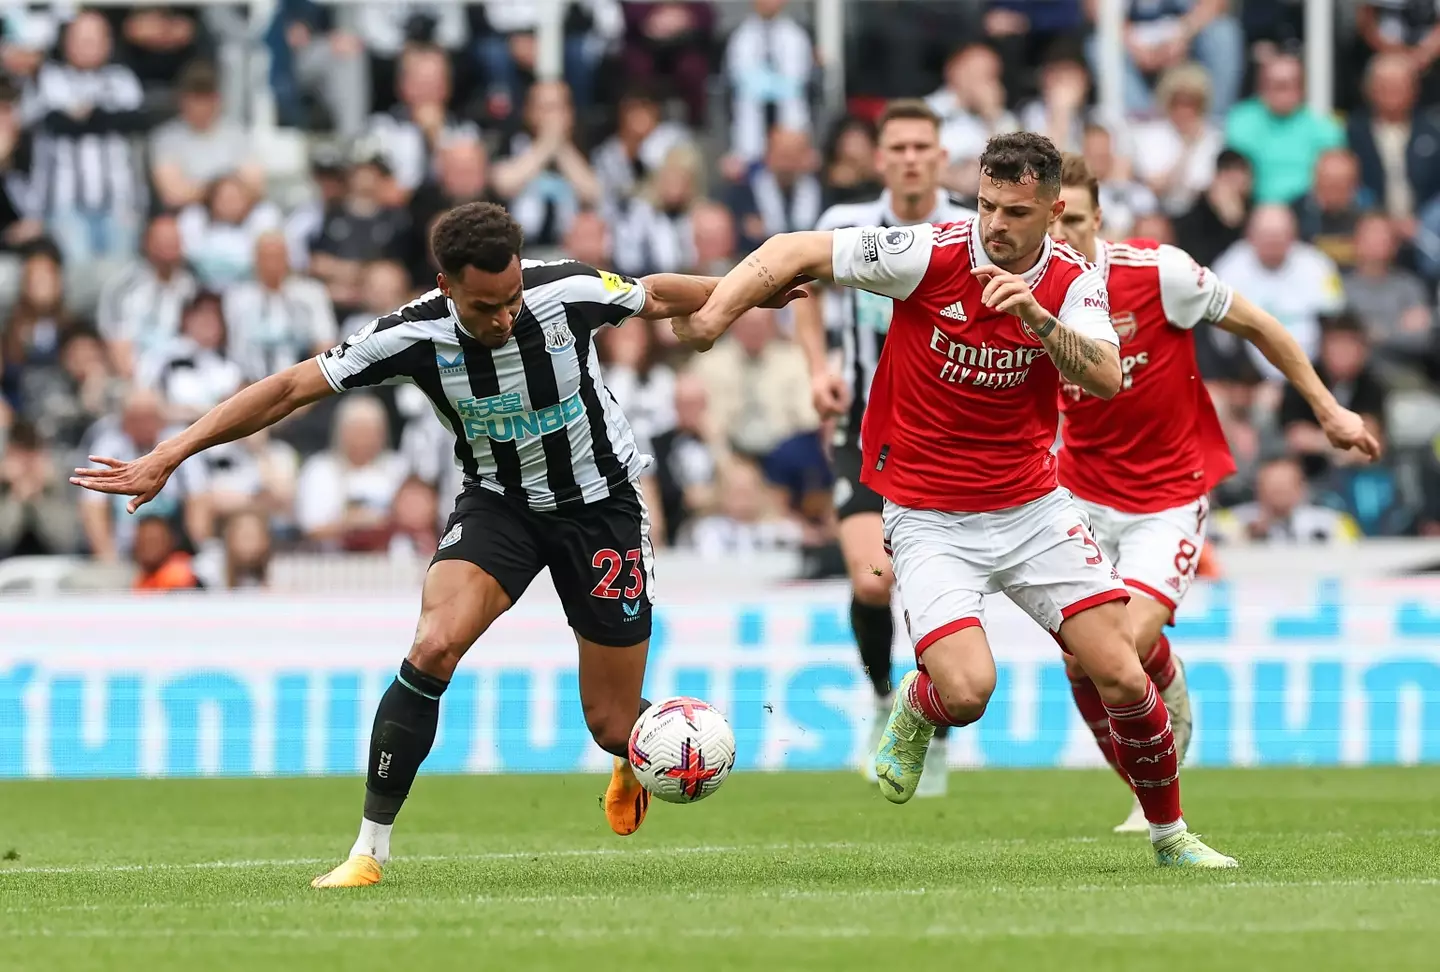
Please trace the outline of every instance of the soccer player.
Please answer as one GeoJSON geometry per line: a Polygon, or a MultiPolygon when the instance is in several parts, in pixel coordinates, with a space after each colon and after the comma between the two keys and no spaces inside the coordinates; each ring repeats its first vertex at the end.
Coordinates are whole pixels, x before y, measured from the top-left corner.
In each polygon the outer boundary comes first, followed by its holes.
{"type": "MultiPolygon", "coordinates": [[[[1219,421],[1197,369],[1192,329],[1203,319],[1255,345],[1309,403],[1332,445],[1377,457],[1380,449],[1359,415],[1341,406],[1326,388],[1298,344],[1279,321],[1237,293],[1179,248],[1140,240],[1114,244],[1097,239],[1101,223],[1098,183],[1082,156],[1065,155],[1062,170],[1062,203],[1052,230],[1097,267],[1107,283],[1112,320],[1120,342],[1122,390],[1111,402],[1103,402],[1072,381],[1063,384],[1061,402],[1064,418],[1058,477],[1090,517],[1096,542],[1118,568],[1131,596],[1128,606],[1136,650],[1170,714],[1179,759],[1183,762],[1193,722],[1184,671],[1163,632],[1193,581],[1205,539],[1209,491],[1236,470],[1219,421]]],[[[1101,694],[1073,658],[1066,658],[1075,702],[1108,762],[1120,770],[1101,694]]],[[[1145,832],[1147,822],[1138,798],[1128,819],[1113,829],[1117,832],[1145,832]]]]}
{"type": "MultiPolygon", "coordinates": [[[[794,306],[797,337],[811,367],[813,403],[821,417],[835,417],[833,464],[836,472],[835,501],[839,522],[839,538],[852,588],[850,618],[862,666],[871,681],[876,699],[876,716],[869,752],[877,750],[880,734],[893,703],[891,678],[894,631],[891,595],[894,579],[882,539],[882,498],[861,481],[860,429],[866,403],[891,320],[892,299],[879,293],[833,287],[824,292],[823,320],[820,301],[801,301],[794,306]],[[843,357],[839,373],[834,372],[827,353],[826,326],[839,337],[843,357]]],[[[876,200],[832,206],[821,215],[815,229],[824,231],[844,227],[958,222],[976,215],[938,187],[947,156],[939,141],[940,118],[921,100],[891,101],[879,119],[877,164],[886,189],[876,200]]],[[[948,772],[943,738],[949,727],[940,727],[927,757],[927,766],[915,795],[944,796],[948,772]]],[[[873,760],[866,758],[864,768],[873,780],[873,760]]]]}
{"type": "Polygon", "coordinates": [[[1086,515],[1057,483],[1053,453],[1060,376],[1103,399],[1119,392],[1123,374],[1102,277],[1095,267],[1047,233],[1052,218],[1060,214],[1061,156],[1049,140],[1031,132],[992,137],[980,159],[979,218],[952,224],[856,228],[776,235],[725,277],[698,314],[675,322],[678,335],[703,350],[741,313],[798,274],[890,296],[895,309],[864,417],[862,480],[884,498],[884,530],[919,667],[901,682],[876,760],[881,792],[895,804],[913,797],[936,726],[965,726],[981,718],[997,680],[984,626],[983,595],[1001,591],[1058,638],[1096,684],[1117,742],[1117,758],[1144,804],[1159,865],[1214,868],[1237,865],[1190,833],[1182,816],[1176,752],[1168,714],[1136,656],[1120,576],[1089,533],[1086,515]]]}
{"type": "MultiPolygon", "coordinates": [[[[648,797],[625,760],[629,733],[648,704],[640,696],[650,634],[653,556],[648,515],[635,480],[648,462],[603,381],[594,350],[593,331],[635,317],[653,321],[699,309],[719,280],[661,273],[638,281],[572,261],[521,261],[522,230],[502,207],[472,202],[447,212],[431,231],[439,288],[373,322],[329,351],[251,385],[134,463],[91,456],[106,469],[78,469],[70,482],[96,491],[133,496],[130,513],[153,498],[182,461],[209,447],[253,434],[309,403],[344,390],[383,383],[412,382],[428,397],[439,421],[454,435],[454,456],[466,482],[425,579],[414,645],[378,706],[372,731],[361,830],[347,860],[312,883],[316,888],[351,887],[377,884],[389,855],[392,825],[436,736],[439,702],[462,655],[547,567],[578,643],[580,695],[587,724],[597,744],[616,758],[603,807],[610,827],[621,836],[635,832],[647,812],[648,797]]],[[[769,304],[776,307],[803,293],[788,287],[769,304]]]]}

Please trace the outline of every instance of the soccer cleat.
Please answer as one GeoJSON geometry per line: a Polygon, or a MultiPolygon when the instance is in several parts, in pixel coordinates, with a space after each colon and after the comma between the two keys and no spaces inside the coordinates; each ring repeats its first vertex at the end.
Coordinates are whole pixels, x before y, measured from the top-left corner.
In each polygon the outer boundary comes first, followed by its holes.
{"type": "Polygon", "coordinates": [[[908,688],[919,675],[912,671],[906,675],[897,688],[891,713],[875,757],[875,768],[880,790],[887,800],[897,804],[908,802],[914,795],[924,771],[927,751],[934,734],[935,727],[912,710],[907,700],[908,688]]]}
{"type": "Polygon", "coordinates": [[[628,836],[637,830],[645,817],[651,797],[636,777],[628,761],[615,756],[611,779],[608,785],[604,800],[605,815],[612,830],[618,835],[628,836]]]}
{"type": "Polygon", "coordinates": [[[1183,663],[1178,656],[1173,656],[1175,675],[1169,686],[1159,694],[1169,714],[1178,762],[1183,766],[1192,735],[1193,719],[1188,684],[1183,663]]]}
{"type": "Polygon", "coordinates": [[[1157,865],[1164,867],[1211,869],[1226,869],[1240,867],[1236,860],[1220,853],[1207,845],[1196,835],[1187,830],[1155,843],[1154,847],[1157,865]]]}
{"type": "Polygon", "coordinates": [[[877,696],[874,715],[870,730],[868,745],[860,770],[861,774],[870,782],[876,782],[875,767],[873,756],[879,750],[884,730],[893,702],[894,694],[884,696],[877,696]]]}
{"type": "Polygon", "coordinates": [[[1142,806],[1136,797],[1130,812],[1125,821],[1113,828],[1113,832],[1117,834],[1149,834],[1149,825],[1142,806]]]}
{"type": "Polygon", "coordinates": [[[377,884],[381,881],[382,873],[381,866],[374,857],[362,854],[352,854],[348,859],[332,870],[312,880],[311,887],[319,889],[364,887],[377,884]]]}
{"type": "Polygon", "coordinates": [[[925,767],[915,794],[916,798],[932,798],[945,797],[948,793],[948,759],[946,740],[936,739],[931,743],[925,759],[925,767]]]}

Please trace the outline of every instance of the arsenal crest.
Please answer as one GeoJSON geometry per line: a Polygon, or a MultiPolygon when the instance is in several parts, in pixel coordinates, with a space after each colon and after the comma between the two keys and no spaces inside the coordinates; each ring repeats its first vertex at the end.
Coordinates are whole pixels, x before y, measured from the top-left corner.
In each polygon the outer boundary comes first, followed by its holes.
{"type": "Polygon", "coordinates": [[[1112,324],[1122,345],[1127,343],[1135,337],[1138,329],[1138,323],[1133,313],[1128,312],[1113,314],[1111,318],[1112,324]]]}

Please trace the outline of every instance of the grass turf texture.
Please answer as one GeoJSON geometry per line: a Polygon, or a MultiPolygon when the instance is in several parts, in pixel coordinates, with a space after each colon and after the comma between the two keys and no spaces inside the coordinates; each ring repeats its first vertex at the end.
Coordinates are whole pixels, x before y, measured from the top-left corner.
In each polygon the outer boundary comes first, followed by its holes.
{"type": "Polygon", "coordinates": [[[952,775],[950,797],[893,808],[855,774],[738,774],[713,799],[690,808],[655,804],[643,830],[629,839],[609,834],[599,804],[601,777],[421,777],[396,830],[397,859],[378,888],[314,892],[307,881],[341,859],[358,821],[360,782],[330,779],[0,783],[0,856],[13,847],[20,859],[0,861],[0,969],[20,970],[253,970],[608,970],[664,963],[691,969],[866,970],[894,965],[1009,970],[1265,970],[1435,969],[1440,941],[1440,767],[1354,770],[1195,771],[1187,774],[1187,809],[1197,829],[1243,862],[1240,872],[1178,873],[1156,870],[1144,838],[1108,834],[1129,803],[1109,771],[980,772],[952,775]]]}

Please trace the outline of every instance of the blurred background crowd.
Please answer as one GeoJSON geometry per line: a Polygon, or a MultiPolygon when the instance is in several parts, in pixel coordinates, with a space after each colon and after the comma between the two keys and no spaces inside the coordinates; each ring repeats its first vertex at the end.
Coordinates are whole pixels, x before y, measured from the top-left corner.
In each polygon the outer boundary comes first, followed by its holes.
{"type": "MultiPolygon", "coordinates": [[[[1340,4],[1333,116],[1313,113],[1305,98],[1303,0],[1124,0],[1123,115],[1096,108],[1094,0],[868,0],[847,5],[842,109],[825,99],[813,4],[807,1],[639,2],[576,0],[564,6],[563,80],[537,80],[536,4],[523,0],[459,3],[279,1],[264,24],[239,5],[85,7],[3,1],[0,19],[0,558],[67,554],[129,569],[138,588],[262,586],[282,551],[364,552],[424,563],[459,487],[449,435],[413,388],[387,388],[319,403],[269,431],[190,460],[141,518],[64,480],[90,454],[131,460],[244,385],[330,346],[434,284],[425,231],[446,207],[481,198],[505,203],[526,229],[529,257],[567,256],[634,275],[663,271],[722,274],[771,233],[810,228],[827,205],[878,196],[873,120],[889,98],[923,96],[942,119],[946,188],[972,197],[986,137],[1024,127],[1085,155],[1100,177],[1107,235],[1175,242],[1279,318],[1309,352],[1341,401],[1371,419],[1389,445],[1385,462],[1365,467],[1331,451],[1303,402],[1253,350],[1212,329],[1198,332],[1202,365],[1242,471],[1216,494],[1215,546],[1265,542],[1346,543],[1362,536],[1440,535],[1440,350],[1435,319],[1440,243],[1440,3],[1391,0],[1340,4]],[[260,84],[285,140],[255,137],[256,85],[260,84]]],[[[666,328],[633,321],[602,336],[605,377],[656,462],[646,486],[663,521],[657,541],[720,559],[771,549],[804,550],[810,574],[839,573],[827,471],[787,459],[828,438],[810,403],[808,372],[785,313],[756,310],[705,357],[687,356],[666,328]]]]}

